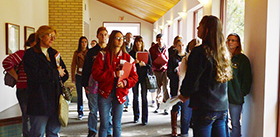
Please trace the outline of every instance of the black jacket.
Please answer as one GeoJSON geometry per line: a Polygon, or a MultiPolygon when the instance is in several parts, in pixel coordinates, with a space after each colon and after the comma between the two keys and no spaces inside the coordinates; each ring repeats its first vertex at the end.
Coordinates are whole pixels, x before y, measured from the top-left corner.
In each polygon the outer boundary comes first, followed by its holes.
{"type": "MultiPolygon", "coordinates": [[[[148,72],[151,73],[152,73],[152,63],[151,58],[149,53],[149,57],[148,62],[146,65],[147,66],[140,67],[139,63],[136,64],[136,66],[138,77],[138,81],[142,82],[145,81],[145,78],[148,72]]],[[[135,59],[136,59],[136,52],[133,50],[132,49],[129,53],[132,58],[135,59]]]]}
{"type": "MultiPolygon", "coordinates": [[[[53,115],[57,116],[58,112],[59,97],[61,93],[61,88],[59,72],[57,71],[57,67],[55,57],[54,57],[57,51],[51,47],[47,51],[51,60],[49,62],[46,57],[42,52],[39,44],[34,47],[29,49],[25,53],[23,59],[24,69],[27,75],[27,80],[29,97],[28,101],[27,112],[30,115],[40,115],[53,116],[53,115]]],[[[66,67],[62,59],[60,57],[60,64],[65,70],[65,75],[61,79],[64,83],[68,79],[69,75],[66,69],[66,67]]]]}
{"type": "Polygon", "coordinates": [[[199,109],[215,111],[224,111],[228,109],[227,83],[221,83],[217,82],[215,78],[216,76],[216,72],[215,68],[214,59],[211,57],[206,58],[205,48],[204,50],[204,45],[200,45],[200,46],[194,48],[190,54],[188,58],[186,75],[182,83],[180,91],[183,96],[190,96],[190,105],[192,108],[199,109]]]}
{"type": "Polygon", "coordinates": [[[81,83],[83,87],[88,87],[88,84],[89,78],[92,72],[92,67],[95,59],[97,55],[101,49],[101,48],[97,43],[97,45],[90,49],[88,51],[85,58],[85,62],[84,62],[82,74],[81,83]]]}
{"type": "MultiPolygon", "coordinates": [[[[179,84],[179,76],[178,76],[176,68],[180,65],[179,64],[184,56],[179,56],[176,51],[173,55],[171,55],[168,61],[167,75],[170,80],[170,87],[178,88],[179,84]]],[[[177,91],[176,92],[177,94],[177,91]]]]}

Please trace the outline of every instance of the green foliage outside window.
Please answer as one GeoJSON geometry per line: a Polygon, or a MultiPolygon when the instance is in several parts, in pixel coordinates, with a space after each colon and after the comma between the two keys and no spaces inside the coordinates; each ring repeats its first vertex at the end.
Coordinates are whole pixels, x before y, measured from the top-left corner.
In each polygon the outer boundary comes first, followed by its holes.
{"type": "Polygon", "coordinates": [[[227,21],[226,26],[226,37],[231,33],[236,33],[240,36],[242,43],[243,46],[244,44],[244,21],[245,15],[244,17],[245,9],[245,0],[227,0],[227,6],[226,4],[227,9],[227,13],[226,18],[227,21]]]}

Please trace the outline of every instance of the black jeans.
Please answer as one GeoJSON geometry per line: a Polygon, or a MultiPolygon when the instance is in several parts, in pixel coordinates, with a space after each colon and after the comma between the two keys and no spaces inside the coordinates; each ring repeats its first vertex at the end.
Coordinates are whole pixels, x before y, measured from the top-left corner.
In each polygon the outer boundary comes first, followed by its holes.
{"type": "Polygon", "coordinates": [[[142,107],[142,123],[147,123],[148,121],[148,109],[147,92],[147,88],[145,80],[141,81],[138,81],[134,87],[133,88],[133,108],[134,116],[134,120],[138,120],[140,115],[139,106],[139,101],[138,96],[139,98],[139,84],[141,84],[141,91],[142,107]]]}

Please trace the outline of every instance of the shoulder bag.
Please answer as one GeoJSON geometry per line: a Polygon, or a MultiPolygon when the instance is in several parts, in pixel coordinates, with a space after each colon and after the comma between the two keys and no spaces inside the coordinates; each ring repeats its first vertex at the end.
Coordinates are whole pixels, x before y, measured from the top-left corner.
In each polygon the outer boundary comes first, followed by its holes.
{"type": "Polygon", "coordinates": [[[153,73],[152,71],[153,70],[147,69],[151,71],[149,72],[151,73],[147,72],[147,76],[145,78],[147,86],[147,89],[157,89],[158,88],[157,83],[156,77],[153,73]]]}

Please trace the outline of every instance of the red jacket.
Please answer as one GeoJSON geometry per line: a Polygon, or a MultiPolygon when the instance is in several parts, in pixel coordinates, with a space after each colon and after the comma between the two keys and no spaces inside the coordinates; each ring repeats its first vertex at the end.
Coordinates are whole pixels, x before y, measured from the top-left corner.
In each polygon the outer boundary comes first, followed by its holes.
{"type": "Polygon", "coordinates": [[[165,45],[165,47],[162,52],[161,52],[159,48],[159,44],[155,44],[157,45],[151,47],[149,50],[151,57],[153,63],[152,64],[153,71],[161,72],[165,72],[167,69],[167,62],[163,65],[159,65],[154,63],[154,60],[156,60],[156,58],[162,54],[163,54],[163,55],[167,61],[168,59],[168,51],[166,47],[165,45]]]}
{"type": "MultiPolygon", "coordinates": [[[[98,80],[98,91],[101,95],[102,96],[107,99],[109,95],[110,95],[114,85],[115,76],[116,68],[117,65],[120,64],[120,59],[126,60],[128,62],[132,62],[130,55],[127,53],[125,53],[120,50],[119,54],[117,56],[113,55],[113,62],[111,65],[110,52],[108,51],[103,51],[99,52],[94,62],[92,69],[92,76],[97,82],[98,80]]],[[[138,76],[136,70],[135,64],[133,63],[131,72],[130,73],[129,77],[125,79],[126,83],[124,88],[116,88],[116,93],[118,101],[122,104],[126,101],[126,96],[128,93],[130,88],[131,88],[136,84],[138,80],[138,76]]]]}

